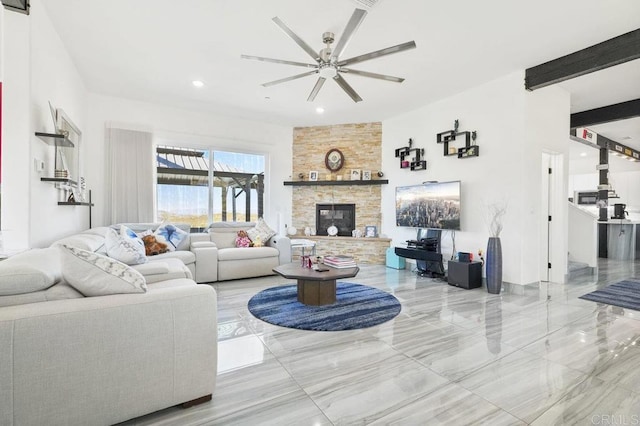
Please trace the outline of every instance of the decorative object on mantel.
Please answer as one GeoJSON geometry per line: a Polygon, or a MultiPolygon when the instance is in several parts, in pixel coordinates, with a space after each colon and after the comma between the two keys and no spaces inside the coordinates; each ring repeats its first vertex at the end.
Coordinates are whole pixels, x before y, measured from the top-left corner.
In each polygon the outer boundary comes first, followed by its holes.
{"type": "Polygon", "coordinates": [[[459,120],[454,120],[454,129],[443,132],[437,134],[437,143],[441,143],[444,144],[444,156],[450,156],[457,155],[458,158],[462,158],[475,157],[479,156],[479,147],[475,143],[477,136],[477,131],[468,132],[470,131],[458,132],[459,124],[459,120]],[[464,137],[465,146],[457,149],[454,147],[449,147],[449,143],[455,141],[462,136],[464,137]]]}
{"type": "Polygon", "coordinates": [[[377,231],[377,226],[365,226],[365,237],[372,238],[374,238],[378,236],[377,231]]]}
{"type": "Polygon", "coordinates": [[[361,170],[357,169],[353,169],[352,171],[351,169],[351,180],[361,180],[361,170]]]}
{"type": "Polygon", "coordinates": [[[384,173],[382,171],[378,171],[377,174],[378,177],[380,178],[384,176],[384,173]]]}
{"type": "Polygon", "coordinates": [[[506,203],[495,203],[487,206],[487,219],[489,222],[489,228],[491,237],[489,238],[486,253],[486,273],[487,291],[492,294],[500,294],[502,285],[502,255],[500,235],[503,228],[503,218],[506,213],[507,206],[506,203]]]}
{"type": "Polygon", "coordinates": [[[300,180],[304,180],[304,175],[303,173],[299,173],[298,176],[298,177],[300,180]]]}
{"type": "Polygon", "coordinates": [[[363,170],[362,173],[362,180],[371,180],[371,171],[369,170],[363,170]]]}
{"type": "Polygon", "coordinates": [[[339,149],[333,148],[328,151],[325,156],[325,164],[326,168],[333,172],[335,172],[339,170],[343,167],[344,163],[344,156],[339,149]]]}
{"type": "Polygon", "coordinates": [[[410,168],[411,171],[422,170],[426,170],[427,166],[426,160],[421,159],[424,155],[424,148],[412,148],[413,142],[412,138],[409,138],[408,147],[399,148],[395,150],[395,157],[400,159],[400,168],[410,168]],[[410,162],[405,157],[409,157],[412,151],[415,153],[415,157],[412,157],[410,162]]]}
{"type": "Polygon", "coordinates": [[[318,172],[316,171],[310,171],[309,174],[309,181],[317,181],[318,179],[318,172]]]}

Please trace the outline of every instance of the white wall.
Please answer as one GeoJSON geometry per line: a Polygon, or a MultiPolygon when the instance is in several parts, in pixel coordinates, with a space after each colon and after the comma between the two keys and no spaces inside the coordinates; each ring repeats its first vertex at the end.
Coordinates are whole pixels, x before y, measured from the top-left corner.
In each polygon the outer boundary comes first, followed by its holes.
{"type": "Polygon", "coordinates": [[[30,21],[28,16],[18,13],[2,10],[2,74],[3,78],[2,163],[2,230],[5,248],[11,249],[29,247],[29,199],[30,177],[28,160],[30,151],[30,101],[29,97],[30,83],[30,21]]]}
{"type": "MultiPolygon", "coordinates": [[[[539,203],[541,191],[540,167],[543,149],[552,146],[560,152],[566,151],[569,114],[569,98],[562,90],[555,89],[526,92],[523,86],[523,73],[518,72],[441,101],[383,122],[383,169],[391,184],[383,188],[382,232],[393,239],[392,245],[401,245],[405,240],[415,238],[416,229],[395,227],[395,187],[420,183],[428,180],[445,181],[462,180],[462,205],[461,231],[456,232],[456,250],[477,253],[478,249],[485,250],[489,234],[485,219],[485,205],[497,202],[508,202],[508,208],[501,237],[504,263],[503,268],[503,281],[521,284],[536,282],[540,279],[539,266],[540,259],[539,234],[541,228],[539,203]],[[453,128],[454,119],[459,119],[459,131],[478,131],[479,157],[464,159],[443,156],[443,146],[436,143],[436,134],[453,128]],[[411,171],[400,169],[398,159],[394,158],[394,150],[407,144],[409,137],[414,139],[414,147],[424,148],[427,161],[427,171],[411,171]]],[[[445,260],[451,255],[450,231],[442,237],[445,260]]]]}
{"type": "Polygon", "coordinates": [[[163,143],[187,146],[212,146],[218,149],[240,152],[262,153],[266,155],[265,210],[265,219],[274,228],[279,227],[284,229],[284,223],[291,223],[291,188],[283,186],[283,181],[291,179],[292,159],[292,128],[268,124],[218,116],[171,107],[92,94],[89,98],[89,123],[87,127],[89,137],[84,139],[88,154],[84,159],[86,170],[87,187],[92,190],[92,196],[96,203],[94,219],[94,226],[105,225],[105,184],[104,180],[105,172],[103,160],[105,156],[105,129],[107,125],[123,128],[139,129],[152,132],[159,143],[163,143]]]}
{"type": "MultiPolygon", "coordinates": [[[[63,110],[83,133],[86,126],[87,92],[79,74],[40,1],[32,2],[31,12],[29,16],[31,28],[30,72],[31,76],[30,99],[31,126],[29,135],[31,146],[31,151],[28,162],[30,184],[30,247],[46,246],[61,237],[89,227],[89,209],[83,206],[58,206],[57,202],[65,197],[50,183],[41,182],[40,177],[50,177],[54,175],[54,148],[44,143],[34,135],[35,131],[54,132],[54,126],[48,103],[63,110]],[[45,161],[45,170],[41,173],[36,172],[34,162],[37,158],[45,161]]],[[[76,181],[83,172],[83,164],[81,163],[79,175],[71,177],[76,181]]],[[[86,149],[82,142],[78,148],[81,156],[86,149]]]]}

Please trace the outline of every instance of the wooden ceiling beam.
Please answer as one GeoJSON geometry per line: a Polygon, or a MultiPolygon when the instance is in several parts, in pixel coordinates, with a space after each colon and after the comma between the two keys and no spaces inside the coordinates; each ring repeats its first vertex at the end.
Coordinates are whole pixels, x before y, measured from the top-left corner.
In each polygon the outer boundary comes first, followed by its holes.
{"type": "Polygon", "coordinates": [[[531,91],[616,65],[640,58],[640,28],[627,33],[564,56],[525,70],[525,88],[531,91]]]}
{"type": "Polygon", "coordinates": [[[640,99],[636,99],[620,103],[593,109],[571,114],[571,128],[584,127],[632,118],[640,116],[640,99]]]}

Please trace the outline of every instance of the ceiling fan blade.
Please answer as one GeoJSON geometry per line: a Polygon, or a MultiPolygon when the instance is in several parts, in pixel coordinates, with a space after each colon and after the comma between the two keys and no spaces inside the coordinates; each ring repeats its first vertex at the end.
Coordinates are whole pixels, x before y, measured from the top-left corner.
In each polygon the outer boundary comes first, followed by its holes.
{"type": "Polygon", "coordinates": [[[298,62],[284,60],[255,56],[245,55],[241,55],[242,60],[243,59],[257,60],[259,61],[275,63],[282,64],[305,67],[310,68],[317,68],[317,64],[310,64],[298,62]]]}
{"type": "Polygon", "coordinates": [[[311,71],[296,75],[281,79],[261,84],[263,85],[261,86],[268,87],[290,81],[304,77],[309,75],[316,74],[318,70],[313,70],[315,71],[311,71]]]}
{"type": "Polygon", "coordinates": [[[397,77],[368,72],[345,68],[340,68],[339,71],[340,72],[357,75],[378,79],[395,82],[401,83],[406,79],[397,77]]]}
{"type": "Polygon", "coordinates": [[[335,62],[342,52],[347,46],[353,35],[366,16],[368,11],[360,9],[355,9],[355,10],[349,21],[346,26],[340,39],[336,45],[332,53],[332,58],[335,62]]]}
{"type": "Polygon", "coordinates": [[[341,61],[337,62],[337,66],[350,65],[366,61],[372,59],[384,56],[395,53],[401,52],[405,50],[411,49],[416,47],[415,41],[411,41],[383,49],[358,56],[341,61]]]}
{"type": "Polygon", "coordinates": [[[323,77],[319,77],[310,94],[307,100],[308,101],[310,102],[314,100],[326,80],[327,79],[323,77]]]}
{"type": "Polygon", "coordinates": [[[344,80],[340,74],[336,74],[333,78],[337,83],[353,100],[355,103],[362,101],[362,99],[348,83],[344,80]]]}
{"type": "Polygon", "coordinates": [[[303,40],[298,36],[281,20],[277,17],[274,17],[272,20],[291,38],[317,62],[319,62],[320,58],[318,53],[312,48],[303,40]]]}

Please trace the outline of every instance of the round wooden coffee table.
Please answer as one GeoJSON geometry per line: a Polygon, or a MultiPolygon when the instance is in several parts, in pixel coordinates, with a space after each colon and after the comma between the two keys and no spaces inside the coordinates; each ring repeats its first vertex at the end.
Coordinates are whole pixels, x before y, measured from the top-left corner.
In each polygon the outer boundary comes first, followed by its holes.
{"type": "Polygon", "coordinates": [[[336,280],[338,279],[355,277],[359,271],[359,267],[345,268],[335,268],[324,265],[329,271],[318,271],[308,268],[303,268],[298,262],[278,266],[272,270],[285,278],[297,280],[297,291],[298,301],[304,304],[318,306],[336,303],[336,280]]]}

